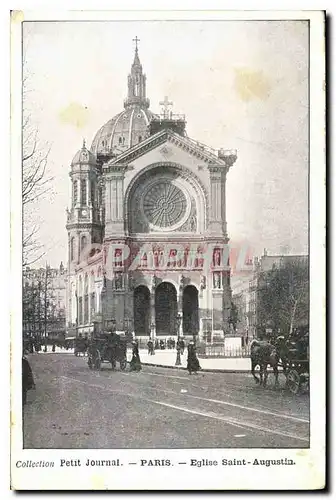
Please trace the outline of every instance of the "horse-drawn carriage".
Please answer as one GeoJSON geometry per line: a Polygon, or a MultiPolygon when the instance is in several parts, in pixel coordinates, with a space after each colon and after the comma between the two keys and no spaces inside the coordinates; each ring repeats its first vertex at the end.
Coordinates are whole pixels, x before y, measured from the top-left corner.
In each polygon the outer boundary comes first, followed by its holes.
{"type": "Polygon", "coordinates": [[[103,362],[111,363],[112,369],[115,369],[118,361],[121,370],[125,370],[127,365],[127,343],[126,339],[114,333],[105,334],[101,333],[95,335],[89,343],[88,352],[88,365],[90,369],[100,370],[103,362]]]}
{"type": "Polygon", "coordinates": [[[287,349],[286,354],[283,356],[282,363],[283,370],[286,377],[286,386],[294,395],[301,391],[308,391],[309,387],[309,370],[308,347],[308,337],[301,337],[300,339],[287,341],[286,345],[287,349]]]}
{"type": "Polygon", "coordinates": [[[75,338],[74,343],[74,355],[77,356],[81,356],[79,355],[85,356],[87,352],[88,346],[88,340],[82,337],[77,337],[79,338],[75,338]]]}
{"type": "Polygon", "coordinates": [[[309,390],[309,358],[308,335],[297,338],[289,338],[279,337],[272,342],[253,340],[251,344],[251,351],[252,373],[257,383],[262,384],[266,387],[268,364],[273,368],[275,379],[275,384],[278,385],[278,377],[279,369],[281,367],[286,378],[286,386],[294,395],[301,391],[309,390]],[[260,366],[259,379],[255,373],[255,368],[258,364],[260,366]]]}

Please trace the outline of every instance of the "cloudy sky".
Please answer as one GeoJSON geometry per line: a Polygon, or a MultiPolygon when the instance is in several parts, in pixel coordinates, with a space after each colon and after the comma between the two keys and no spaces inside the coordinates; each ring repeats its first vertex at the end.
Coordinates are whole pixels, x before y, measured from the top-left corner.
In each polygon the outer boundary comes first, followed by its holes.
{"type": "Polygon", "coordinates": [[[238,149],[238,159],[227,178],[227,213],[228,229],[232,242],[246,240],[257,256],[266,247],[270,253],[306,253],[308,244],[308,26],[306,22],[288,21],[169,21],[145,22],[25,22],[23,26],[24,69],[29,90],[24,105],[30,114],[33,125],[38,128],[40,143],[51,146],[48,165],[49,174],[54,177],[52,192],[34,204],[34,214],[40,225],[39,237],[45,248],[46,254],[43,259],[55,266],[67,259],[67,236],[65,228],[65,210],[69,203],[69,166],[84,137],[89,145],[98,129],[122,109],[127,90],[127,78],[133,58],[134,46],[132,40],[136,35],[140,38],[139,53],[143,69],[147,76],[147,92],[153,112],[160,112],[159,102],[166,95],[174,102],[173,111],[186,114],[188,135],[215,148],[238,149]]]}

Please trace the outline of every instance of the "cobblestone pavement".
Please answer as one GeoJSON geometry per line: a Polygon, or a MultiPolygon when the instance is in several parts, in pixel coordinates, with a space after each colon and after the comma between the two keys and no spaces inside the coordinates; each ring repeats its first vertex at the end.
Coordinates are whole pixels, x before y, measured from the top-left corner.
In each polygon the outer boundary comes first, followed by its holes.
{"type": "Polygon", "coordinates": [[[29,391],[27,404],[24,410],[24,448],[31,448],[182,448],[234,448],[255,447],[304,448],[309,446],[309,398],[307,394],[293,396],[284,390],[284,377],[280,375],[281,389],[274,389],[273,377],[269,376],[267,389],[258,387],[249,373],[201,373],[190,376],[186,371],[144,366],[140,373],[117,370],[113,372],[108,364],[103,364],[101,372],[89,371],[86,358],[62,353],[44,355],[40,354],[28,355],[36,381],[36,391],[29,391]]]}

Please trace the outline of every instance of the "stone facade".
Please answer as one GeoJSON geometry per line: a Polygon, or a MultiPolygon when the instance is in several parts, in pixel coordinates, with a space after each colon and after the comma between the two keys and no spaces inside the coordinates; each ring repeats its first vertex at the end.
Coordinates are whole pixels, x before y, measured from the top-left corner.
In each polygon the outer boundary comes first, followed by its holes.
{"type": "MultiPolygon", "coordinates": [[[[131,146],[116,150],[122,129],[110,125],[95,137],[91,151],[84,144],[71,163],[72,198],[67,220],[69,247],[68,313],[67,318],[69,330],[88,334],[92,333],[95,322],[105,325],[110,322],[118,332],[130,331],[139,337],[158,336],[191,335],[206,339],[222,338],[227,333],[231,302],[230,271],[227,245],[229,240],[226,223],[226,180],[228,171],[236,159],[236,152],[222,149],[215,151],[186,137],[184,117],[166,112],[161,116],[148,112],[149,101],[146,97],[145,77],[137,51],[128,80],[128,94],[122,119],[128,121],[124,143],[131,146]],[[135,112],[140,116],[139,108],[150,120],[147,129],[137,133],[138,141],[134,140],[135,112]],[[138,92],[133,82],[140,82],[138,92]]],[[[118,115],[109,122],[119,121],[118,115]]]]}

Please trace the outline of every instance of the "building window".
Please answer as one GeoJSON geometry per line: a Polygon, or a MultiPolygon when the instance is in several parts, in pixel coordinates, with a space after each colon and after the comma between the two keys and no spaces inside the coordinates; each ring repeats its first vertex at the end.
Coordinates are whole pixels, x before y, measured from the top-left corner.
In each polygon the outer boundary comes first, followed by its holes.
{"type": "Polygon", "coordinates": [[[93,206],[95,203],[95,185],[93,181],[91,184],[91,202],[93,206]]]}
{"type": "Polygon", "coordinates": [[[142,140],[142,136],[139,136],[138,139],[139,144],[142,140]]]}
{"type": "Polygon", "coordinates": [[[122,144],[122,137],[119,137],[119,144],[122,144]]]}
{"type": "Polygon", "coordinates": [[[82,297],[79,297],[78,300],[78,323],[79,325],[83,324],[83,304],[82,297]]]}
{"type": "Polygon", "coordinates": [[[76,205],[78,200],[78,185],[77,181],[74,181],[73,186],[73,204],[76,205]]]}
{"type": "Polygon", "coordinates": [[[85,249],[87,245],[87,237],[83,235],[81,238],[81,251],[82,253],[85,249]]]}
{"type": "Polygon", "coordinates": [[[81,180],[81,203],[84,205],[88,204],[87,203],[87,199],[86,184],[86,180],[84,179],[85,180],[81,180]]]}
{"type": "Polygon", "coordinates": [[[90,316],[91,314],[91,321],[95,313],[95,295],[94,291],[91,295],[91,305],[90,310],[91,308],[90,316]]]}
{"type": "Polygon", "coordinates": [[[73,261],[74,259],[74,237],[72,237],[70,241],[70,260],[73,261]]]}
{"type": "Polygon", "coordinates": [[[87,324],[88,322],[88,295],[85,295],[84,300],[84,324],[87,324]]]}

